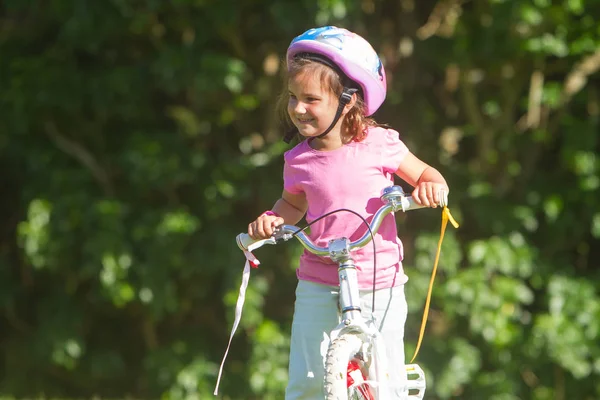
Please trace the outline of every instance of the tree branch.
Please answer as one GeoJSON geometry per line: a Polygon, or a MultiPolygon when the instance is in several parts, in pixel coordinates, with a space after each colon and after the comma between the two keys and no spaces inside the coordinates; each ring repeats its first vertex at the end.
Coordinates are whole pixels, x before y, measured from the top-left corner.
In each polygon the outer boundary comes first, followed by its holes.
{"type": "MultiPolygon", "coordinates": [[[[600,70],[600,48],[596,52],[583,58],[579,63],[575,64],[566,77],[563,86],[560,103],[556,110],[554,115],[562,115],[561,111],[565,109],[574,95],[583,89],[587,83],[588,77],[600,70]]],[[[519,119],[516,124],[517,131],[523,132],[532,127],[530,124],[532,111],[528,110],[526,114],[519,119]]],[[[551,115],[551,109],[547,106],[540,106],[536,113],[538,115],[551,115]]],[[[559,126],[552,122],[547,126],[559,126]]],[[[532,86],[533,84],[533,75],[532,77],[532,86]]],[[[554,116],[553,120],[558,117],[554,116]]],[[[535,124],[533,127],[536,128],[535,124]]]]}
{"type": "Polygon", "coordinates": [[[462,0],[442,0],[437,3],[425,24],[417,30],[416,35],[421,40],[425,40],[434,35],[439,34],[447,37],[452,36],[459,15],[461,10],[461,5],[465,2],[462,0]]]}
{"type": "Polygon", "coordinates": [[[73,141],[60,134],[55,124],[51,121],[46,121],[45,123],[46,133],[54,142],[58,148],[77,160],[89,170],[108,196],[114,195],[114,190],[107,173],[105,171],[96,160],[92,154],[80,144],[73,141]]]}

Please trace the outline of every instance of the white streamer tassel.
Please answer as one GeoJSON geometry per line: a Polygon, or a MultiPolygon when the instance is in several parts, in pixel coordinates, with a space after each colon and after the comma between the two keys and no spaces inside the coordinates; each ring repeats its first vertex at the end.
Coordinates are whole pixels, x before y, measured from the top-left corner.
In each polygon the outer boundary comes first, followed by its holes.
{"type": "Polygon", "coordinates": [[[244,253],[246,260],[243,272],[242,281],[240,286],[238,298],[236,303],[234,320],[229,340],[219,371],[215,389],[213,394],[217,396],[224,365],[234,335],[238,327],[240,321],[247,288],[250,276],[251,267],[256,269],[260,263],[258,259],[251,253],[251,249],[244,251],[244,253]]]}

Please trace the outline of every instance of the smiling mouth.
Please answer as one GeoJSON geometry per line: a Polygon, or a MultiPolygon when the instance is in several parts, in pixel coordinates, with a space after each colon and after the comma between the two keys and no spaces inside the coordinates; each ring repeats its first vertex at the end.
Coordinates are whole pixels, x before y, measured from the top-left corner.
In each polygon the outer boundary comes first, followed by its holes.
{"type": "Polygon", "coordinates": [[[314,120],[312,119],[304,119],[296,118],[296,119],[299,123],[304,124],[310,123],[314,120]]]}

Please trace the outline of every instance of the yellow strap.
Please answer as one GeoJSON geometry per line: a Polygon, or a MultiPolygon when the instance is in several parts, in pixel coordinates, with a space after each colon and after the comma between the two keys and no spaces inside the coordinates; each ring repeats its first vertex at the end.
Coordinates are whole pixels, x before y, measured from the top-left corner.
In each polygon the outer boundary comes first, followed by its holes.
{"type": "Polygon", "coordinates": [[[430,280],[426,301],[419,336],[415,352],[410,362],[411,363],[415,360],[421,345],[424,334],[429,312],[432,290],[437,270],[443,240],[448,220],[456,229],[460,226],[452,216],[448,207],[444,206],[442,212],[442,216],[441,231],[432,273],[430,280]]]}

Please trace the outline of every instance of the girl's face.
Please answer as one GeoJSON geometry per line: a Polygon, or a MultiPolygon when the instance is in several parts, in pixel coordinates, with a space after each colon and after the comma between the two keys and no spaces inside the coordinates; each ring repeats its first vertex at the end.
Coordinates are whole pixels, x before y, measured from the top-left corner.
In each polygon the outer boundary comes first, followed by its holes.
{"type": "MultiPolygon", "coordinates": [[[[290,117],[293,123],[297,128],[300,134],[305,137],[312,137],[317,136],[324,132],[330,125],[334,118],[338,107],[338,99],[336,95],[329,90],[322,87],[318,74],[300,73],[288,80],[289,99],[287,110],[290,117]]],[[[342,119],[341,117],[336,126],[332,131],[338,130],[342,119]]]]}

